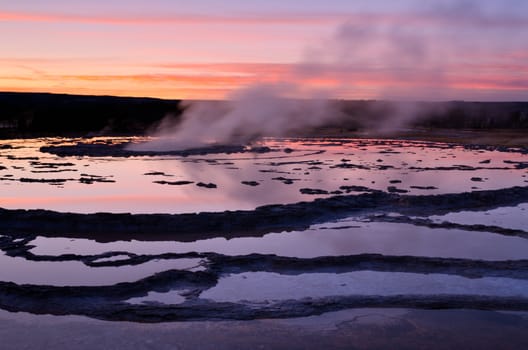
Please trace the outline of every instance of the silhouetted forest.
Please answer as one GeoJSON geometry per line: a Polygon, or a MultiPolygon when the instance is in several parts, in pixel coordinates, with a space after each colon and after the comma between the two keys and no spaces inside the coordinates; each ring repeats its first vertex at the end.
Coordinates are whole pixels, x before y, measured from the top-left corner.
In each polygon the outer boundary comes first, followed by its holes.
{"type": "Polygon", "coordinates": [[[150,98],[138,98],[103,96],[91,96],[39,93],[0,93],[0,135],[34,136],[39,135],[82,135],[90,133],[97,134],[135,134],[145,132],[149,127],[162,119],[169,114],[180,115],[180,100],[166,100],[150,98]]]}
{"type": "Polygon", "coordinates": [[[409,102],[377,101],[371,100],[369,101],[341,101],[341,110],[346,114],[345,125],[340,125],[349,129],[354,129],[383,127],[387,124],[393,124],[398,127],[417,127],[451,129],[528,129],[528,102],[473,102],[457,101],[435,102],[409,102]]]}
{"type": "Polygon", "coordinates": [[[435,127],[483,129],[520,129],[528,128],[528,102],[449,102],[428,112],[425,112],[423,118],[417,120],[417,124],[422,126],[435,127]]]}
{"type": "MultiPolygon", "coordinates": [[[[167,115],[179,116],[182,112],[181,101],[150,98],[140,98],[101,96],[88,96],[40,93],[22,93],[2,92],[0,96],[0,138],[15,137],[90,135],[120,135],[143,134],[162,120],[167,115]]],[[[432,102],[406,103],[402,102],[358,100],[359,101],[335,101],[345,116],[335,126],[349,130],[357,130],[370,127],[377,127],[392,123],[401,124],[396,126],[416,126],[430,128],[477,129],[528,129],[528,102],[432,102]]]]}

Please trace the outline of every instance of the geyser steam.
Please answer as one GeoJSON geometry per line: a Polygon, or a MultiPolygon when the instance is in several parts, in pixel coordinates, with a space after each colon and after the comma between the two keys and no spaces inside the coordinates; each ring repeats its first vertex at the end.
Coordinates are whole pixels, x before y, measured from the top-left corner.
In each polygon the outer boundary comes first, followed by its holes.
{"type": "Polygon", "coordinates": [[[405,14],[396,19],[385,18],[380,21],[355,23],[347,22],[339,27],[335,35],[323,44],[311,49],[305,60],[286,73],[284,79],[287,83],[263,83],[246,87],[234,93],[224,102],[188,102],[181,118],[166,118],[153,133],[157,138],[154,142],[132,146],[137,149],[150,150],[186,149],[217,143],[221,144],[247,142],[261,136],[283,136],[351,117],[341,112],[336,99],[368,93],[369,98],[406,102],[392,102],[391,107],[382,113],[387,113],[374,119],[361,118],[355,122],[363,123],[364,127],[387,132],[404,126],[425,112],[426,105],[408,101],[459,99],[448,72],[452,64],[464,61],[456,59],[460,52],[486,52],[483,42],[474,40],[474,30],[484,33],[490,24],[511,26],[511,22],[487,17],[479,2],[465,1],[461,6],[427,9],[420,13],[405,14]],[[439,33],[425,27],[427,25],[451,26],[460,30],[439,33]],[[384,90],[368,90],[369,81],[385,86],[384,90]],[[324,90],[312,88],[315,80],[326,81],[324,90]]]}
{"type": "Polygon", "coordinates": [[[286,97],[295,89],[295,85],[256,85],[242,89],[234,94],[226,102],[187,102],[186,108],[178,123],[167,117],[156,129],[154,133],[157,139],[145,144],[134,145],[132,149],[139,150],[165,150],[193,148],[216,144],[246,143],[262,136],[283,136],[312,127],[323,125],[332,119],[336,120],[341,118],[341,114],[328,99],[315,98],[309,99],[299,99],[286,97]]]}
{"type": "MultiPolygon", "coordinates": [[[[285,136],[338,121],[346,117],[336,100],[344,90],[354,87],[355,78],[375,59],[374,64],[383,68],[385,76],[394,75],[400,80],[402,67],[430,76],[431,72],[421,69],[427,60],[425,53],[427,49],[421,37],[409,34],[405,35],[398,29],[387,27],[360,28],[350,23],[345,23],[339,27],[334,37],[323,45],[310,51],[312,55],[302,62],[293,66],[286,82],[270,84],[255,84],[236,91],[224,102],[186,102],[184,111],[179,119],[170,117],[165,118],[152,134],[157,138],[149,143],[130,146],[131,150],[150,150],[159,151],[194,148],[217,144],[244,143],[262,136],[285,136]],[[305,83],[318,78],[326,79],[335,82],[330,87],[316,89],[305,83]]],[[[382,118],[377,119],[382,122],[385,131],[393,127],[398,127],[404,122],[411,118],[400,111],[410,112],[415,109],[408,101],[403,108],[392,108],[392,117],[389,124],[382,118]]],[[[367,127],[381,127],[368,121],[367,127]]],[[[435,77],[438,77],[438,70],[434,70],[435,77]]],[[[420,73],[414,73],[414,79],[420,73]]],[[[383,97],[379,92],[377,97],[383,97]]]]}

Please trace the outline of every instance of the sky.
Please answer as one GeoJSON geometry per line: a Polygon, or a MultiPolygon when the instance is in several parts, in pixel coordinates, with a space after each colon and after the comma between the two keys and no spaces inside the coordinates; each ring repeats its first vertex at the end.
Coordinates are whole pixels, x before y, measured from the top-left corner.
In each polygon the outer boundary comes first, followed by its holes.
{"type": "Polygon", "coordinates": [[[323,93],[335,98],[366,99],[376,98],[441,100],[528,101],[528,0],[484,0],[476,1],[428,0],[368,0],[265,0],[200,0],[190,1],[168,0],[16,0],[0,0],[0,91],[21,91],[195,99],[224,99],[249,86],[268,84],[292,86],[292,95],[304,97],[323,93]]]}

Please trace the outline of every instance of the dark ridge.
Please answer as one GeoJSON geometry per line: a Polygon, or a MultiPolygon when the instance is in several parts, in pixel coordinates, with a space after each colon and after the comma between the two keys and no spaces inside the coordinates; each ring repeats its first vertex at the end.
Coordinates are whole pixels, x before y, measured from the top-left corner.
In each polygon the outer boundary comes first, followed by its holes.
{"type": "Polygon", "coordinates": [[[372,216],[368,218],[372,221],[395,223],[400,223],[411,224],[415,226],[421,226],[436,229],[436,228],[451,229],[458,229],[466,231],[487,232],[508,236],[516,236],[528,239],[528,232],[524,230],[507,228],[493,225],[473,224],[462,224],[444,221],[439,223],[426,218],[413,218],[406,216],[391,216],[384,214],[372,216]]]}
{"type": "Polygon", "coordinates": [[[78,286],[22,285],[10,282],[0,282],[0,308],[14,312],[29,312],[37,314],[65,315],[69,314],[80,315],[107,320],[150,322],[227,319],[283,318],[316,315],[324,312],[366,307],[402,307],[432,309],[453,309],[457,308],[528,311],[528,298],[472,295],[435,295],[357,296],[353,295],[278,301],[257,304],[244,302],[232,303],[216,302],[200,298],[201,293],[214,287],[222,276],[247,272],[262,271],[291,275],[326,272],[341,273],[364,270],[393,272],[432,273],[459,275],[467,278],[500,277],[519,279],[528,279],[528,260],[504,261],[489,261],[447,258],[434,258],[407,256],[386,256],[378,254],[366,254],[330,257],[319,257],[306,259],[256,254],[240,256],[230,256],[214,253],[198,253],[146,255],[137,255],[125,252],[108,252],[96,255],[78,255],[70,254],[55,256],[36,255],[31,252],[30,237],[21,241],[5,236],[0,238],[0,247],[8,256],[25,258],[31,261],[80,261],[91,267],[137,265],[155,259],[202,258],[204,271],[192,271],[169,270],[135,281],[101,286],[78,286]],[[150,292],[164,292],[177,291],[185,300],[182,304],[170,305],[157,303],[141,304],[126,303],[128,299],[146,296],[150,292]],[[129,259],[97,262],[98,260],[125,254],[129,259]]]}
{"type": "Polygon", "coordinates": [[[0,92],[0,106],[2,113],[0,120],[0,137],[7,138],[19,137],[84,135],[88,133],[117,134],[130,134],[143,133],[150,127],[159,122],[167,115],[181,115],[181,109],[180,100],[165,100],[153,98],[146,98],[78,95],[42,93],[28,93],[0,92]]]}
{"type": "MultiPolygon", "coordinates": [[[[278,301],[271,302],[266,304],[219,302],[196,298],[193,294],[183,304],[161,304],[157,303],[139,304],[125,303],[126,295],[130,296],[130,290],[125,290],[125,294],[113,291],[113,286],[107,287],[50,287],[26,285],[19,285],[9,282],[0,282],[0,308],[12,312],[29,312],[35,314],[68,315],[81,315],[104,320],[152,323],[173,321],[214,320],[226,319],[235,320],[248,320],[268,318],[286,318],[311,316],[333,311],[355,308],[406,308],[429,309],[468,309],[524,311],[528,310],[528,299],[521,297],[497,297],[477,295],[431,295],[359,296],[353,295],[278,301]]],[[[214,281],[206,282],[208,278],[205,273],[193,273],[197,277],[191,277],[191,273],[162,273],[179,280],[178,287],[182,289],[190,287],[206,288],[214,286],[214,281]]],[[[172,288],[163,288],[159,291],[167,291],[172,288]]]]}
{"type": "Polygon", "coordinates": [[[415,110],[419,111],[411,126],[419,127],[448,129],[474,129],[478,130],[503,129],[528,129],[528,102],[476,102],[458,101],[436,102],[402,102],[367,100],[362,101],[341,101],[341,110],[349,117],[346,122],[336,125],[350,130],[365,128],[372,129],[390,122],[391,117],[407,104],[415,110]]]}
{"type": "Polygon", "coordinates": [[[458,275],[470,278],[493,277],[503,277],[521,279],[528,279],[528,260],[494,261],[453,258],[424,257],[412,256],[391,256],[379,254],[364,254],[340,256],[329,256],[308,258],[285,257],[266,254],[253,254],[238,256],[231,256],[213,252],[201,253],[194,252],[184,253],[136,254],[123,251],[113,251],[92,255],[67,254],[55,255],[38,255],[30,251],[34,247],[30,243],[34,237],[29,237],[20,241],[10,237],[1,237],[0,242],[0,248],[7,256],[23,258],[29,261],[48,262],[79,261],[90,267],[111,267],[140,265],[153,260],[172,260],[193,258],[203,259],[203,265],[210,272],[218,276],[228,274],[260,271],[277,273],[285,275],[297,275],[307,273],[319,273],[324,272],[341,273],[365,270],[390,272],[435,273],[458,275]],[[102,260],[118,256],[123,258],[116,260],[102,260]]]}
{"type": "Polygon", "coordinates": [[[128,143],[115,144],[97,143],[86,143],[80,142],[74,145],[52,146],[45,146],[40,148],[40,152],[50,153],[61,157],[74,156],[105,157],[105,156],[116,157],[151,156],[169,155],[176,156],[191,156],[211,154],[228,154],[237,153],[256,152],[261,153],[274,151],[268,148],[264,150],[260,147],[254,148],[241,145],[219,145],[181,150],[159,151],[151,151],[131,150],[127,149],[128,143]]]}
{"type": "MultiPolygon", "coordinates": [[[[161,121],[165,116],[170,115],[178,119],[183,110],[180,100],[169,100],[153,98],[147,98],[36,93],[0,92],[0,107],[2,111],[0,118],[0,138],[51,136],[78,136],[93,133],[110,135],[141,134],[161,121]]],[[[453,129],[528,129],[528,102],[474,102],[452,101],[450,102],[412,102],[414,109],[421,110],[415,121],[413,126],[432,128],[453,129]]],[[[347,117],[323,127],[338,128],[344,130],[372,129],[385,124],[402,106],[402,102],[363,100],[354,101],[335,101],[337,108],[347,117]]]]}
{"type": "Polygon", "coordinates": [[[292,204],[263,206],[251,211],[243,210],[212,213],[208,212],[184,214],[122,214],[102,213],[88,214],[62,213],[45,210],[14,210],[0,209],[0,232],[7,234],[32,234],[37,232],[41,235],[84,238],[89,238],[101,241],[109,241],[118,239],[157,240],[169,239],[183,241],[189,241],[211,237],[226,237],[261,236],[270,232],[305,229],[311,225],[344,218],[354,213],[370,211],[385,212],[397,212],[410,215],[425,216],[461,210],[487,210],[502,206],[510,206],[528,202],[528,186],[494,190],[479,191],[451,194],[425,195],[404,195],[379,191],[357,195],[337,196],[292,204]]]}

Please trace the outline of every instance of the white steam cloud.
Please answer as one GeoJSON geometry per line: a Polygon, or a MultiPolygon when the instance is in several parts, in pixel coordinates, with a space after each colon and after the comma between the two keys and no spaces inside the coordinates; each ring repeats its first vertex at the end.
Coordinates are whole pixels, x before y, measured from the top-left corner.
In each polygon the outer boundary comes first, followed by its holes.
{"type": "Polygon", "coordinates": [[[329,99],[314,98],[308,99],[297,99],[288,97],[289,93],[295,89],[295,85],[255,85],[239,90],[226,101],[220,102],[188,102],[180,121],[176,121],[171,118],[166,118],[156,129],[154,134],[158,138],[146,144],[134,145],[132,149],[151,150],[164,150],[194,148],[214,144],[246,143],[262,136],[283,136],[298,132],[310,127],[316,127],[333,120],[341,119],[341,114],[336,107],[329,99]]]}
{"type": "MultiPolygon", "coordinates": [[[[414,79],[421,78],[425,75],[438,77],[439,71],[435,69],[430,71],[420,69],[419,65],[426,65],[426,46],[419,36],[403,34],[393,28],[361,28],[348,23],[341,25],[332,40],[319,48],[311,49],[310,57],[294,67],[292,74],[292,81],[277,84],[256,84],[237,90],[223,102],[201,101],[185,102],[183,114],[179,118],[169,117],[164,119],[152,134],[157,138],[151,142],[130,146],[136,150],[154,150],[158,151],[194,148],[215,144],[244,143],[263,136],[286,136],[341,120],[346,116],[340,110],[336,100],[342,91],[353,89],[356,76],[368,66],[380,70],[384,79],[389,75],[396,79],[411,78],[408,76],[404,77],[404,71],[414,75],[414,79]],[[327,78],[334,82],[333,86],[322,89],[304,85],[302,81],[309,81],[318,77],[327,78]]],[[[381,121],[380,125],[365,125],[386,130],[399,126],[414,114],[414,106],[409,102],[402,107],[392,108],[391,123],[381,121]]],[[[377,97],[383,97],[378,91],[377,97]]]]}
{"type": "Polygon", "coordinates": [[[369,84],[359,79],[366,77],[373,81],[372,86],[386,85],[383,91],[376,90],[370,91],[370,98],[397,101],[392,103],[386,115],[373,121],[364,120],[364,126],[387,132],[402,127],[424,112],[422,104],[411,102],[421,100],[445,100],[451,87],[446,73],[450,65],[461,51],[483,52],[482,41],[475,41],[473,29],[467,35],[461,35],[455,30],[449,30],[441,35],[423,23],[430,21],[445,27],[450,23],[456,26],[469,26],[474,29],[484,30],[485,26],[509,24],[507,20],[489,19],[480,9],[477,2],[466,1],[451,8],[430,9],[413,18],[418,21],[411,26],[404,26],[401,19],[395,22],[383,21],[367,25],[357,25],[351,22],[342,24],[331,39],[320,45],[307,51],[305,59],[294,67],[283,83],[251,85],[235,92],[225,102],[187,102],[183,114],[177,118],[167,117],[152,134],[158,139],[142,145],[133,145],[135,149],[154,150],[185,149],[209,145],[247,142],[262,136],[282,136],[331,123],[350,117],[341,112],[336,99],[345,96],[352,96],[357,89],[364,93],[369,84]],[[308,84],[315,79],[323,79],[333,82],[323,90],[313,88],[308,84]]]}

